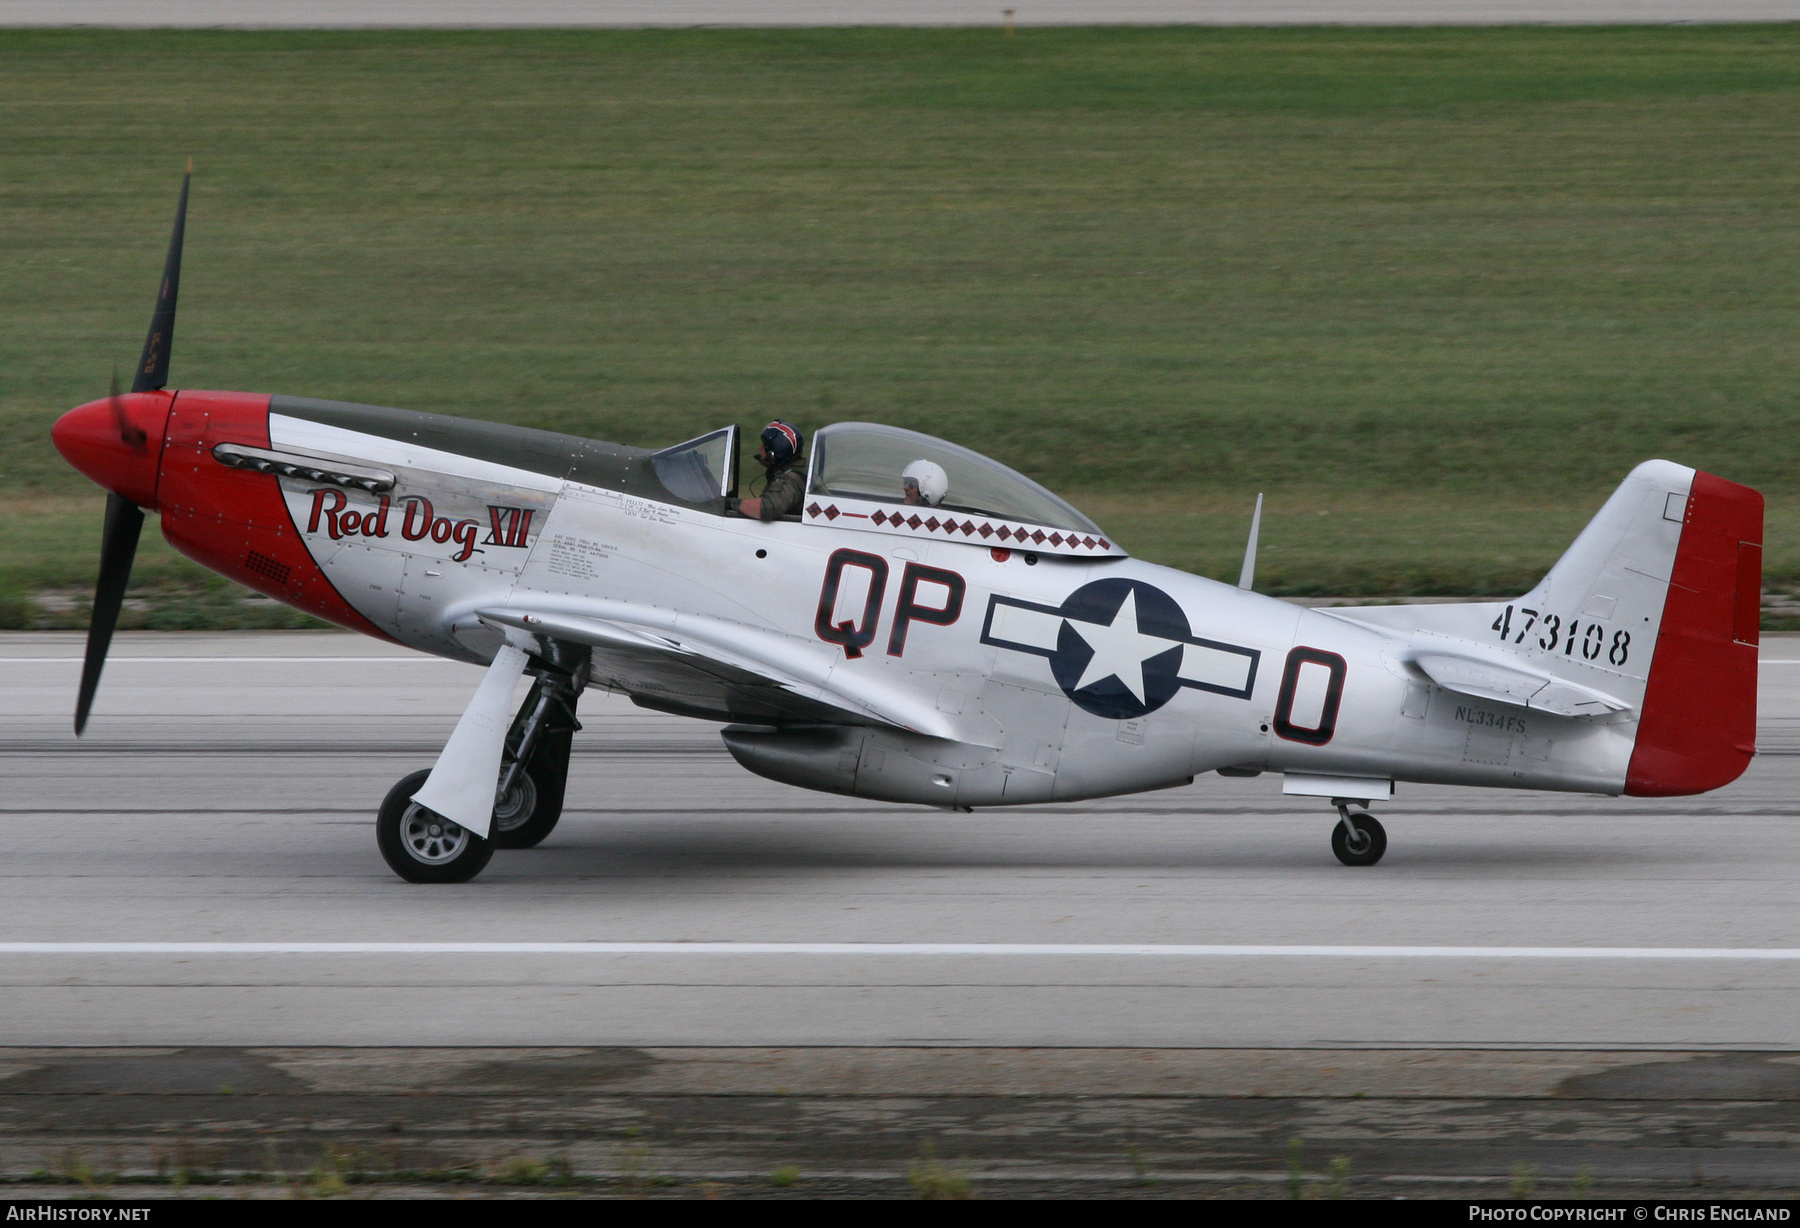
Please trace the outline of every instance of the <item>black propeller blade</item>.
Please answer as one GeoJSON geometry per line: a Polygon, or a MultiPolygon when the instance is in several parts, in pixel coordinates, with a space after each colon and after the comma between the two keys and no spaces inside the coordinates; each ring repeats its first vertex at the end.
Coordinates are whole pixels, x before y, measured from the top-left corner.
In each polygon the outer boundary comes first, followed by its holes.
{"type": "Polygon", "coordinates": [[[104,526],[100,568],[75,716],[75,731],[78,736],[84,731],[121,608],[145,516],[142,509],[120,495],[109,493],[104,526]]]}
{"type": "MultiPolygon", "coordinates": [[[[108,493],[100,566],[73,728],[78,736],[84,731],[124,599],[144,521],[144,510],[117,493],[108,493]]],[[[174,226],[150,327],[132,383],[132,393],[158,390],[166,386],[175,320],[186,215],[192,171],[190,159],[184,178],[174,226]]],[[[119,393],[116,371],[109,398],[123,444],[137,451],[147,446],[147,435],[130,421],[119,393]]]]}
{"type": "Polygon", "coordinates": [[[174,226],[152,319],[131,389],[134,393],[161,389],[166,385],[176,312],[185,223],[192,169],[191,158],[185,173],[174,226]]]}

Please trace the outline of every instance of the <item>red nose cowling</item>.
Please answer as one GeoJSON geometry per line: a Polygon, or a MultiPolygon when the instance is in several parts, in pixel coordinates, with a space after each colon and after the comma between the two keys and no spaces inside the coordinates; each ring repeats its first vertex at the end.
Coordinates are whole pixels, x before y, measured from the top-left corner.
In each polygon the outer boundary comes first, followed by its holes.
{"type": "Polygon", "coordinates": [[[89,402],[65,413],[52,427],[53,444],[69,464],[107,491],[117,494],[146,509],[155,510],[159,468],[169,411],[176,394],[161,390],[121,395],[89,402]]]}

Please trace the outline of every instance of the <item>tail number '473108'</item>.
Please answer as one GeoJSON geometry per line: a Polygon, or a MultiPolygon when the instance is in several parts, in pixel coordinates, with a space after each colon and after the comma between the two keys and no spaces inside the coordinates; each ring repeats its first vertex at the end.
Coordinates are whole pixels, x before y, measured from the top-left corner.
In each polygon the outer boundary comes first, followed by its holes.
{"type": "Polygon", "coordinates": [[[1572,618],[1565,627],[1560,616],[1507,605],[1491,626],[1503,643],[1522,646],[1530,636],[1541,650],[1554,653],[1560,646],[1564,655],[1573,657],[1578,650],[1584,660],[1598,660],[1604,653],[1608,662],[1615,666],[1624,666],[1629,659],[1631,636],[1629,631],[1621,629],[1612,632],[1610,640],[1601,624],[1591,622],[1584,625],[1572,618]]]}

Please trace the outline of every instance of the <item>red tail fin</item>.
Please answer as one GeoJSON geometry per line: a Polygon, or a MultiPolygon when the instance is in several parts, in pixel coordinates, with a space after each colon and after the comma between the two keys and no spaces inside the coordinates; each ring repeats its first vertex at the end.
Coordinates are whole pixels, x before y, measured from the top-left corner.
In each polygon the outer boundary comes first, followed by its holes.
{"type": "Polygon", "coordinates": [[[1683,796],[1719,788],[1741,776],[1755,752],[1758,630],[1760,616],[1763,497],[1754,490],[1700,471],[1695,474],[1674,564],[1624,793],[1637,796],[1683,796]]]}

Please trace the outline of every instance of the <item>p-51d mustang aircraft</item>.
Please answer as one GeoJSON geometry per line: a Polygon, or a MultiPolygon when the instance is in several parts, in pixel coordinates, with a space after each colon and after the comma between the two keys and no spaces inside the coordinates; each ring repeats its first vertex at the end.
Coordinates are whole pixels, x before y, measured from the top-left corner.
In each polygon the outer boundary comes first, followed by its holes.
{"type": "Polygon", "coordinates": [[[435,767],[401,779],[378,810],[377,843],[392,869],[411,882],[466,882],[501,848],[533,846],[560,817],[578,697],[590,686],[623,693],[647,708],[724,722],[728,749],[750,771],[809,789],[960,809],[1092,798],[1187,784],[1201,773],[1284,775],[1283,792],[1329,800],[1338,810],[1331,847],[1345,865],[1374,865],[1387,835],[1367,808],[1401,781],[1648,796],[1702,793],[1737,779],[1753,756],[1763,499],[1751,489],[1663,460],[1636,467],[1540,585],[1513,602],[1306,610],[1250,591],[1256,531],[1237,587],[1134,560],[1077,509],[1019,473],[955,444],[884,425],[842,422],[817,432],[800,514],[767,523],[734,512],[740,443],[735,425],[656,451],[453,417],[290,396],[166,389],[187,196],[185,183],[156,310],[131,390],[69,410],[52,432],[61,455],[109,492],[99,581],[75,722],[86,724],[147,508],[174,548],[234,581],[343,627],[488,669],[435,767]],[[535,680],[516,715],[510,701],[524,674],[535,680]]]}

